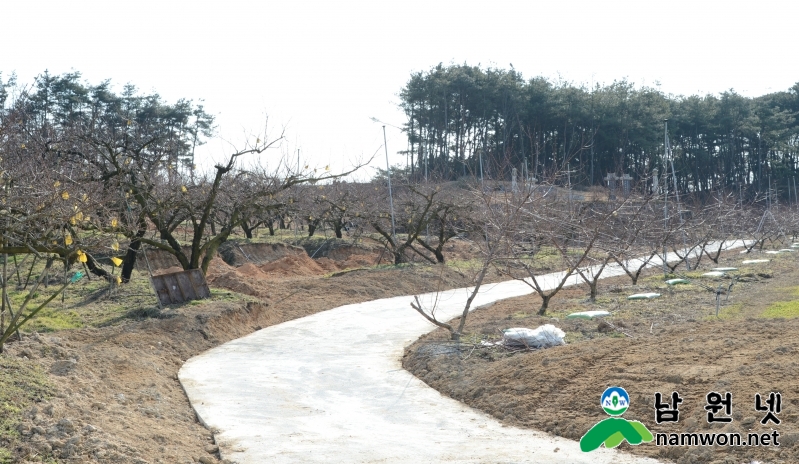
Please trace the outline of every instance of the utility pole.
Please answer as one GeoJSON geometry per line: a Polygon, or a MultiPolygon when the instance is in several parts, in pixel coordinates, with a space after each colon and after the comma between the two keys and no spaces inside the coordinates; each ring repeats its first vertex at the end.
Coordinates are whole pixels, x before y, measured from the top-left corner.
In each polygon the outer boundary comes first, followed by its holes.
{"type": "Polygon", "coordinates": [[[590,182],[589,186],[593,186],[594,172],[594,155],[595,133],[595,127],[594,100],[594,96],[595,88],[593,84],[593,75],[592,78],[592,82],[591,105],[592,121],[591,131],[591,161],[590,178],[590,182]]]}
{"type": "Polygon", "coordinates": [[[567,193],[568,197],[569,213],[571,215],[573,211],[572,204],[572,193],[570,179],[570,169],[567,169],[566,174],[567,172],[567,188],[568,186],[567,193]]]}
{"type": "Polygon", "coordinates": [[[386,158],[387,166],[387,173],[389,194],[390,206],[391,219],[392,227],[392,239],[396,246],[396,233],[394,212],[393,203],[393,196],[391,182],[390,166],[389,161],[387,147],[387,143],[385,125],[383,125],[384,141],[384,146],[386,158]]]}
{"type": "Polygon", "coordinates": [[[771,200],[772,186],[770,177],[770,173],[768,176],[768,184],[767,203],[767,207],[770,212],[771,209],[771,200]]]}
{"type": "Polygon", "coordinates": [[[742,208],[742,182],[740,181],[738,182],[739,190],[739,207],[742,208]]]}
{"type": "Polygon", "coordinates": [[[486,149],[483,145],[483,149],[479,151],[479,162],[480,174],[481,190],[483,190],[484,191],[483,172],[483,151],[486,149]]]}
{"type": "Polygon", "coordinates": [[[761,191],[762,165],[761,153],[762,147],[762,131],[758,138],[758,189],[757,193],[759,194],[761,191]]]}
{"type": "Polygon", "coordinates": [[[424,161],[424,177],[426,184],[428,181],[428,169],[429,147],[428,149],[428,153],[426,154],[425,155],[423,151],[424,161]]]}
{"type": "MultiPolygon", "coordinates": [[[[663,120],[665,124],[664,135],[664,164],[663,168],[664,174],[664,180],[663,184],[664,190],[664,234],[667,233],[668,227],[668,211],[667,207],[668,191],[668,171],[666,163],[666,159],[668,154],[668,119],[663,120]]],[[[668,268],[666,260],[667,256],[667,248],[664,240],[663,247],[663,267],[664,277],[668,272],[668,268]]]]}
{"type": "Polygon", "coordinates": [[[591,161],[590,178],[590,182],[589,186],[593,186],[594,172],[594,138],[593,131],[592,131],[591,152],[590,157],[591,155],[591,161]]]}
{"type": "MultiPolygon", "coordinates": [[[[443,159],[445,163],[445,167],[441,167],[443,171],[448,164],[447,161],[449,157],[448,140],[448,122],[447,109],[448,105],[445,95],[444,104],[444,125],[443,129],[444,147],[444,154],[443,159]]],[[[447,173],[442,172],[440,177],[444,178],[447,173]]]]}
{"type": "MultiPolygon", "coordinates": [[[[676,202],[680,223],[681,232],[682,231],[684,247],[687,251],[686,234],[684,227],[683,211],[681,210],[681,206],[679,192],[673,160],[673,155],[667,133],[667,119],[666,121],[666,136],[665,140],[666,144],[666,149],[669,156],[668,157],[672,172],[673,186],[674,184],[676,202]]],[[[688,257],[686,255],[686,266],[688,271],[691,271],[688,257]]]]}

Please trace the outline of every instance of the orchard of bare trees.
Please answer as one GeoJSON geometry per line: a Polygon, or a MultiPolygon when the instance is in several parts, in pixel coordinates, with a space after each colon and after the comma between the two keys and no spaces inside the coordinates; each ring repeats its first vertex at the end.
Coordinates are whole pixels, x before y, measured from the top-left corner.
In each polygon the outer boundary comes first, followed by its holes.
{"type": "MultiPolygon", "coordinates": [[[[569,279],[578,278],[587,285],[589,299],[597,298],[597,281],[610,263],[618,264],[635,284],[643,269],[670,251],[681,258],[664,265],[664,273],[697,266],[702,259],[717,261],[724,240],[745,239],[749,251],[793,239],[799,229],[797,202],[782,200],[770,190],[745,195],[725,181],[715,189],[690,191],[672,166],[670,175],[655,181],[650,164],[633,174],[633,184],[622,193],[592,186],[569,169],[582,162],[591,135],[571,140],[545,168],[511,157],[486,156],[478,165],[465,158],[457,176],[432,169],[426,178],[407,172],[394,174],[394,188],[389,192],[386,171],[369,182],[352,182],[345,173],[272,162],[279,167],[267,171],[263,157],[279,158],[280,131],[255,134],[224,155],[224,160],[204,172],[196,168],[195,149],[214,135],[213,117],[192,101],[169,102],[128,85],[118,94],[108,82],[93,85],[83,82],[77,73],[54,76],[45,73],[29,85],[0,80],[0,223],[4,269],[8,259],[46,263],[38,275],[40,282],[54,262],[63,262],[65,287],[82,269],[116,285],[129,281],[141,249],[157,249],[173,255],[182,268],[206,271],[218,248],[232,238],[258,239],[259,232],[274,236],[283,229],[308,237],[324,235],[332,240],[368,240],[379,243],[391,264],[415,263],[448,265],[448,243],[468,243],[474,255],[467,268],[474,275],[475,295],[489,270],[526,283],[542,297],[538,314],[545,314],[549,303],[569,279]],[[564,270],[553,287],[542,286],[541,275],[564,270]]],[[[409,93],[411,152],[429,153],[432,126],[418,126],[419,108],[409,93]]],[[[0,345],[24,322],[24,306],[11,309],[4,289],[0,345]]],[[[454,140],[475,157],[486,143],[484,129],[471,128],[454,140]]],[[[433,322],[447,327],[457,339],[463,329],[436,320],[433,312],[416,301],[415,308],[433,322]]],[[[505,144],[503,150],[522,150],[521,145],[505,144]]],[[[526,150],[538,143],[535,135],[526,150]]],[[[662,163],[653,153],[652,162],[662,163]]]]}

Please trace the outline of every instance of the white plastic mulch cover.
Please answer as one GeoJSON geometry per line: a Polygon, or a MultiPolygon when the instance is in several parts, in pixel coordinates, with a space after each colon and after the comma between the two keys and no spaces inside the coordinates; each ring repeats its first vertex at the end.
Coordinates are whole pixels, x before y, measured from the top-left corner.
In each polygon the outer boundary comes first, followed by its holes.
{"type": "Polygon", "coordinates": [[[702,274],[702,275],[706,277],[720,277],[725,275],[725,272],[721,271],[712,271],[702,274]]]}
{"type": "Polygon", "coordinates": [[[521,346],[532,348],[546,348],[565,344],[564,338],[565,332],[551,324],[545,324],[535,329],[523,328],[511,328],[503,330],[503,341],[504,345],[521,346]]]}
{"type": "Polygon", "coordinates": [[[593,311],[588,311],[572,313],[566,316],[566,318],[592,319],[596,317],[602,317],[611,315],[608,311],[595,310],[593,311]]]}
{"type": "Polygon", "coordinates": [[[633,300],[650,299],[657,298],[661,296],[661,294],[657,293],[640,293],[642,294],[637,294],[631,295],[626,298],[629,300],[633,300]]]}

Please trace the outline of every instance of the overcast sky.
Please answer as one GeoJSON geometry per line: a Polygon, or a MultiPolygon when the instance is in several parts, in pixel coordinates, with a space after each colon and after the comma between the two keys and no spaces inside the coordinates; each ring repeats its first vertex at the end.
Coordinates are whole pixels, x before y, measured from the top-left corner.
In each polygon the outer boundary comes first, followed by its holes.
{"type": "MultiPolygon", "coordinates": [[[[413,72],[426,70],[440,62],[509,68],[511,64],[527,78],[541,76],[589,85],[627,78],[638,85],[659,86],[662,91],[677,95],[716,93],[731,89],[749,97],[787,89],[799,80],[796,27],[799,2],[789,1],[590,1],[331,1],[203,1],[45,1],[3,1],[0,29],[0,69],[5,79],[14,71],[24,84],[46,69],[55,74],[77,70],[93,85],[107,78],[120,86],[130,82],[146,92],[156,91],[169,102],[182,98],[203,100],[207,111],[216,115],[221,139],[204,146],[205,157],[218,157],[242,144],[247,134],[262,131],[266,114],[275,136],[285,127],[286,139],[280,150],[295,159],[298,147],[304,163],[341,169],[359,157],[379,152],[378,162],[384,167],[382,126],[371,121],[371,116],[397,126],[405,122],[397,107],[398,93],[413,72]]],[[[392,164],[404,163],[404,156],[394,153],[407,147],[403,134],[388,125],[388,146],[392,164]]],[[[267,156],[274,164],[282,153],[277,151],[267,156]]]]}

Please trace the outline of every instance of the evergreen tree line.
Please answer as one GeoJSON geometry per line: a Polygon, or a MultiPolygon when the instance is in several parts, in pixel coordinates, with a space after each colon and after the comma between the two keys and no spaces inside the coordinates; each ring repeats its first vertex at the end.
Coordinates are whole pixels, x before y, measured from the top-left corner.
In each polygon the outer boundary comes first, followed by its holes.
{"type": "Polygon", "coordinates": [[[668,160],[673,160],[677,187],[682,192],[736,191],[751,196],[768,191],[770,184],[782,197],[794,199],[792,188],[798,173],[799,131],[799,83],[787,90],[752,98],[744,97],[732,90],[716,95],[673,96],[651,87],[637,87],[625,80],[591,88],[551,81],[539,76],[526,81],[518,71],[463,65],[439,65],[427,71],[414,73],[400,93],[401,106],[407,117],[405,128],[408,140],[407,159],[412,176],[454,179],[464,176],[484,176],[496,179],[510,179],[512,167],[522,176],[548,178],[554,173],[562,173],[557,182],[579,188],[602,184],[606,174],[630,174],[637,180],[651,176],[654,169],[662,171],[668,160]],[[666,157],[664,120],[668,120],[671,155],[666,157]]]}
{"type": "MultiPolygon", "coordinates": [[[[205,112],[203,106],[190,100],[182,99],[170,104],[156,94],[141,94],[135,86],[127,83],[119,94],[113,90],[110,80],[93,85],[84,82],[79,71],[54,76],[46,71],[36,77],[31,85],[19,86],[14,75],[5,80],[0,76],[0,124],[7,128],[3,132],[6,141],[15,138],[18,146],[38,147],[43,155],[51,155],[61,162],[78,154],[78,132],[103,132],[110,138],[116,138],[122,141],[104,148],[113,151],[123,151],[132,147],[137,138],[146,138],[139,151],[144,159],[158,160],[164,167],[194,171],[194,150],[213,134],[213,116],[205,112]]],[[[95,156],[85,160],[93,164],[103,164],[102,157],[95,156]]]]}

